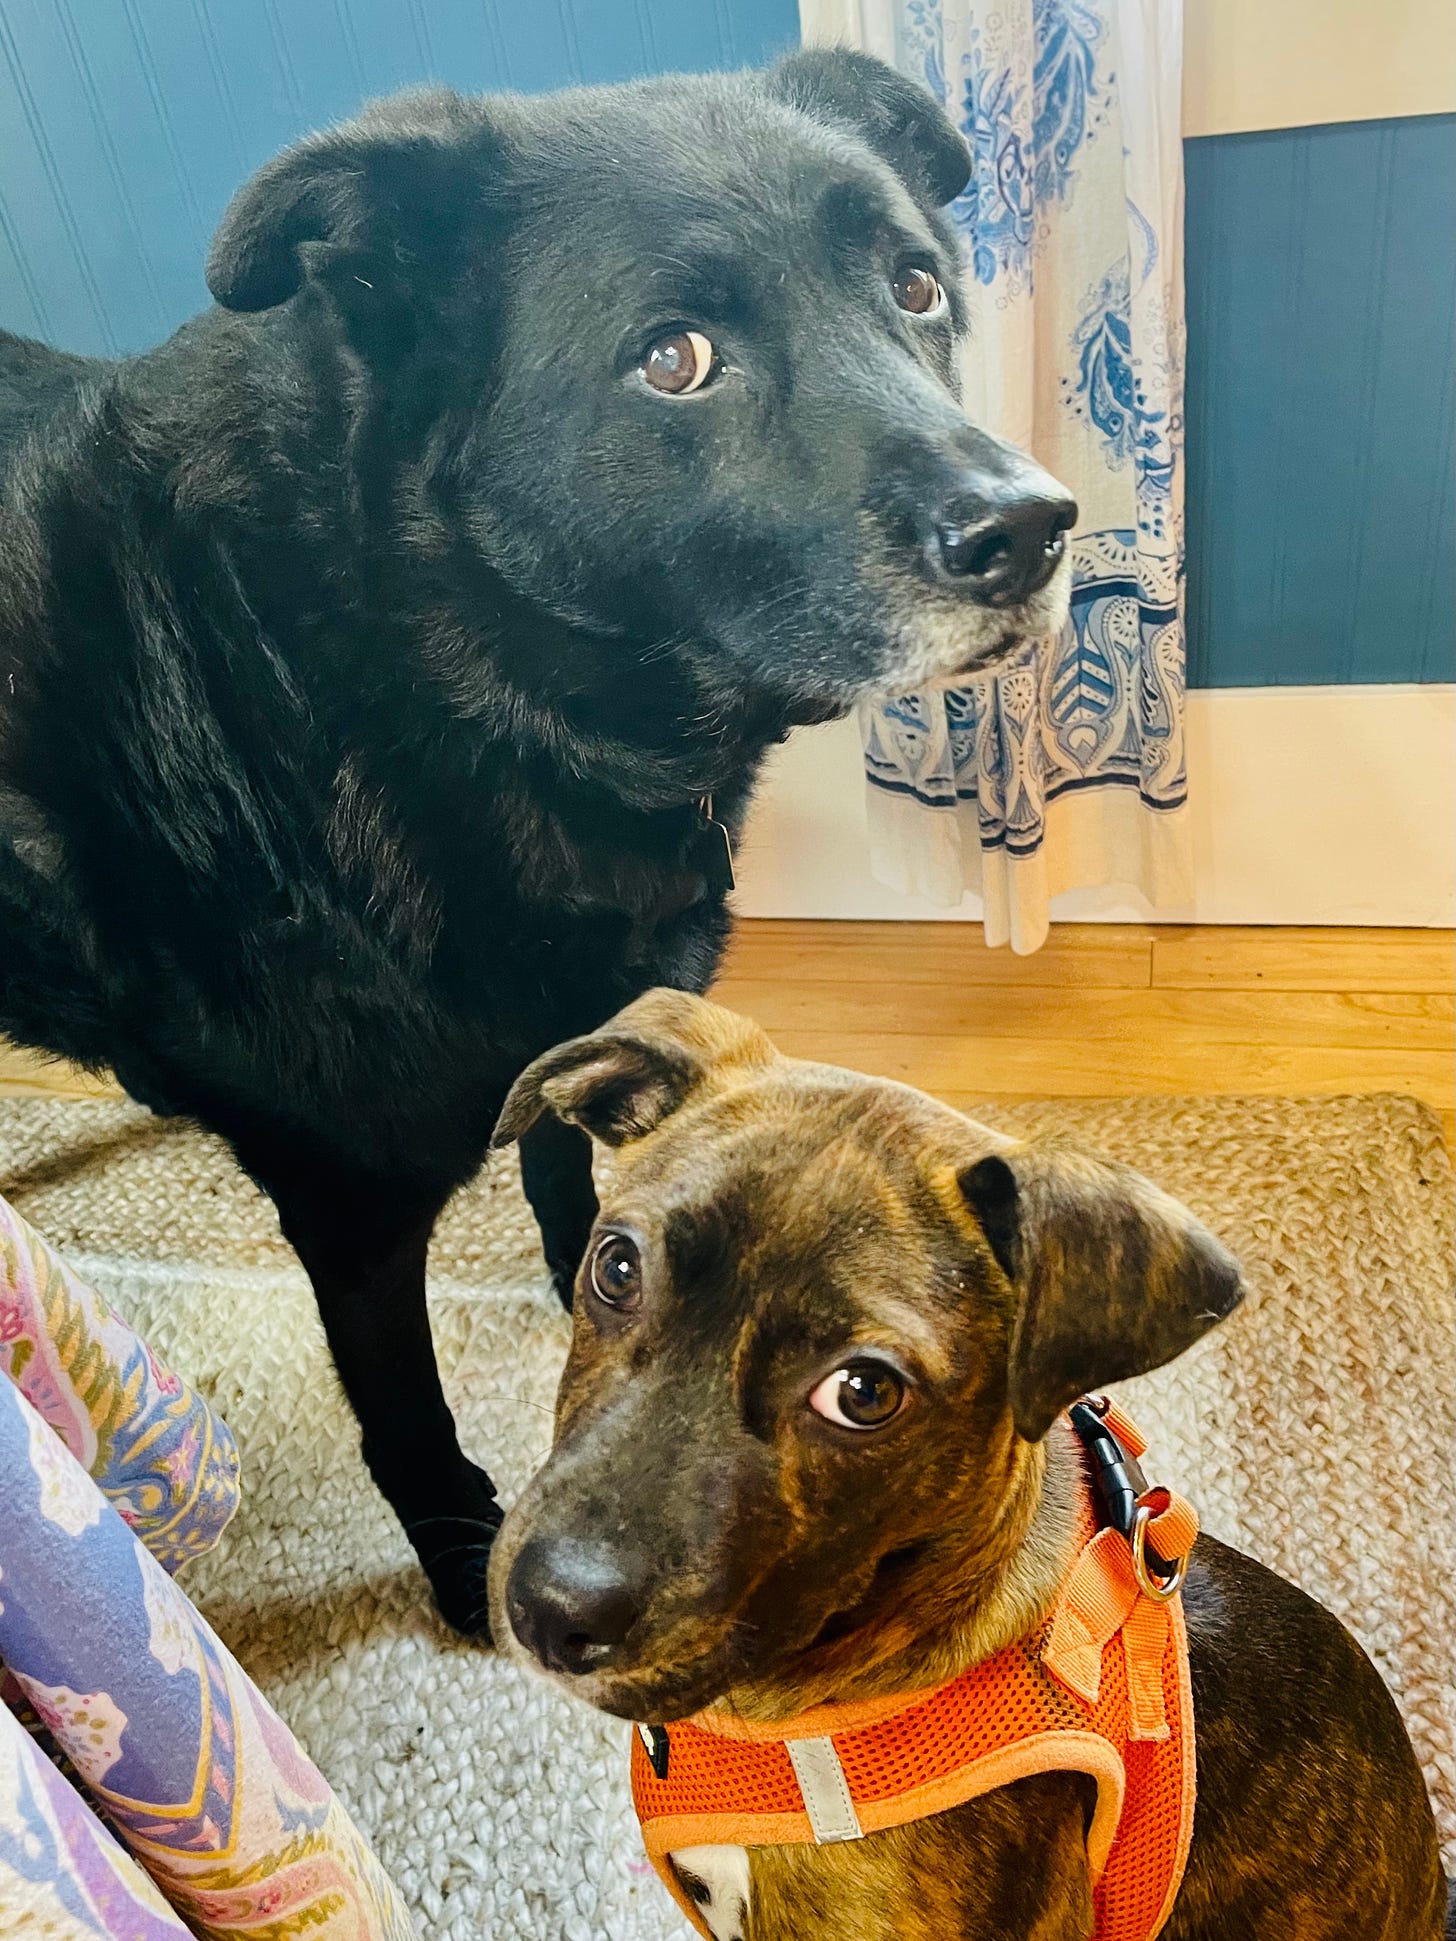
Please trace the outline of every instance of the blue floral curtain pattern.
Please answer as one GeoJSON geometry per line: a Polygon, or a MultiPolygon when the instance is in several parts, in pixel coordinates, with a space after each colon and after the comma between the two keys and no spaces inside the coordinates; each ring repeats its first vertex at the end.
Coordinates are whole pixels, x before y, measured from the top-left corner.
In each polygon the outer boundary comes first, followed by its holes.
{"type": "Polygon", "coordinates": [[[894,887],[949,907],[979,892],[989,941],[1031,951],[1045,938],[1051,896],[1076,886],[1126,884],[1157,908],[1189,900],[1184,703],[1182,479],[1182,355],[1181,0],[803,0],[808,35],[852,39],[892,58],[942,99],[974,149],[976,172],[951,214],[963,242],[972,319],[961,370],[970,415],[1029,449],[1078,496],[1082,522],[1074,538],[1072,614],[1059,639],[1037,643],[1017,663],[966,687],[923,691],[868,708],[863,722],[874,872],[894,887]]]}

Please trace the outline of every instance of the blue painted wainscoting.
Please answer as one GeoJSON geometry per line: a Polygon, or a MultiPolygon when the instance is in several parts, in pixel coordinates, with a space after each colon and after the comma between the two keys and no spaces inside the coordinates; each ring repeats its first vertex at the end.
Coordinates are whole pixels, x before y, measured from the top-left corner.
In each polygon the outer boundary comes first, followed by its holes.
{"type": "MultiPolygon", "coordinates": [[[[1456,620],[1456,511],[1453,507],[1453,253],[1456,249],[1456,116],[1209,138],[1187,144],[1190,683],[1201,686],[1449,681],[1456,620]]],[[[207,301],[201,272],[210,233],[232,190],[270,154],[306,129],[349,114],[364,97],[434,76],[467,90],[524,89],[765,61],[797,41],[797,0],[0,0],[0,324],[81,351],[117,354],[154,343],[207,301]]]]}
{"type": "Polygon", "coordinates": [[[1208,138],[1186,143],[1189,681],[1196,686],[1449,682],[1456,673],[1456,500],[1453,496],[1453,372],[1456,362],[1456,116],[1433,116],[1208,138]]]}
{"type": "Polygon", "coordinates": [[[438,78],[464,91],[543,89],[665,71],[753,66],[798,44],[797,0],[0,0],[0,325],[82,352],[113,355],[146,348],[208,302],[201,269],[212,230],[233,190],[271,154],[306,130],[349,115],[367,97],[438,78]]]}

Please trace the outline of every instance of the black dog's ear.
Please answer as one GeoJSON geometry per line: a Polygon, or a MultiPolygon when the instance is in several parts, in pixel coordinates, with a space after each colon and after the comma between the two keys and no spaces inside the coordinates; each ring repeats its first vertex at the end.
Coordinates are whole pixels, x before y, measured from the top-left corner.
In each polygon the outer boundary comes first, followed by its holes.
{"type": "Polygon", "coordinates": [[[840,47],[810,47],[790,55],[771,70],[770,80],[780,97],[810,113],[828,114],[852,127],[932,209],[952,202],[964,190],[973,170],[970,147],[934,98],[924,89],[873,56],[840,47]]]}
{"type": "Polygon", "coordinates": [[[1244,1292],[1239,1263],[1184,1207],[1130,1168],[1086,1155],[1056,1142],[1038,1142],[980,1159],[960,1176],[960,1186],[1017,1298],[1008,1372],[1008,1392],[1016,1430],[1028,1441],[1040,1440],[1061,1410],[1083,1393],[1153,1369],[1178,1356],[1237,1306],[1244,1292]]]}
{"type": "Polygon", "coordinates": [[[209,289],[219,305],[241,312],[273,308],[296,294],[309,274],[338,287],[348,281],[369,290],[371,270],[392,279],[402,263],[447,247],[459,230],[462,213],[457,185],[464,185],[465,164],[479,157],[488,132],[482,111],[446,89],[405,93],[371,104],[355,119],[302,140],[268,162],[233,196],[216,233],[205,270],[209,289]]]}
{"type": "Polygon", "coordinates": [[[564,1043],[535,1060],[514,1083],[502,1109],[491,1142],[495,1149],[519,1140],[547,1109],[605,1144],[617,1146],[648,1135],[695,1094],[715,1084],[726,1084],[774,1061],[777,1055],[764,1034],[751,1022],[693,995],[664,988],[650,992],[623,1010],[598,1031],[564,1043]]]}

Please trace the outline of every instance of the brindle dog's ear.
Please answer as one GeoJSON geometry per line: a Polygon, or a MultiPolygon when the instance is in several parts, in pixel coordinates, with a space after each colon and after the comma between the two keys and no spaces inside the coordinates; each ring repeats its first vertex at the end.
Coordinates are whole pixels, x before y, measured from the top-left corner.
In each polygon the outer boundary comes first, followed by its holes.
{"type": "Polygon", "coordinates": [[[519,1140],[547,1109],[605,1144],[617,1146],[647,1135],[698,1092],[729,1083],[773,1062],[777,1055],[765,1035],[752,1022],[694,996],[665,988],[650,992],[623,1010],[598,1031],[564,1043],[533,1062],[512,1085],[490,1142],[495,1149],[519,1140]]]}
{"type": "Polygon", "coordinates": [[[841,47],[811,47],[788,56],[770,71],[770,84],[781,97],[811,113],[826,113],[849,125],[898,172],[915,193],[935,209],[950,203],[964,190],[972,172],[971,149],[931,94],[877,58],[841,47]]]}
{"type": "Polygon", "coordinates": [[[1018,1299],[1008,1369],[1008,1391],[1017,1432],[1029,1441],[1040,1440],[1061,1410],[1084,1392],[1154,1369],[1180,1354],[1237,1306],[1244,1292],[1239,1264],[1189,1211],[1133,1170],[1052,1142],[1037,1142],[980,1160],[961,1175],[961,1187],[1018,1299]]]}
{"type": "Polygon", "coordinates": [[[239,311],[269,310],[294,296],[309,275],[344,297],[394,284],[404,266],[448,247],[459,232],[471,161],[478,165],[489,133],[481,110],[444,89],[411,91],[370,105],[357,118],[298,142],[266,164],[237,192],[223,216],[206,263],[207,286],[220,306],[239,311]]]}

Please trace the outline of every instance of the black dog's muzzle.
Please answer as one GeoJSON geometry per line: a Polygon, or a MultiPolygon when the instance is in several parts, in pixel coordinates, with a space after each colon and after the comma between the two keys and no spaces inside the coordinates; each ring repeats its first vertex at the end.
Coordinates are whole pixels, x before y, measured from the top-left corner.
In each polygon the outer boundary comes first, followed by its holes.
{"type": "Polygon", "coordinates": [[[1077,506],[1071,498],[1033,492],[989,504],[973,493],[947,505],[934,527],[933,543],[940,572],[985,604],[1000,608],[1020,605],[1049,582],[1065,552],[1066,536],[1076,520],[1077,506]]]}

